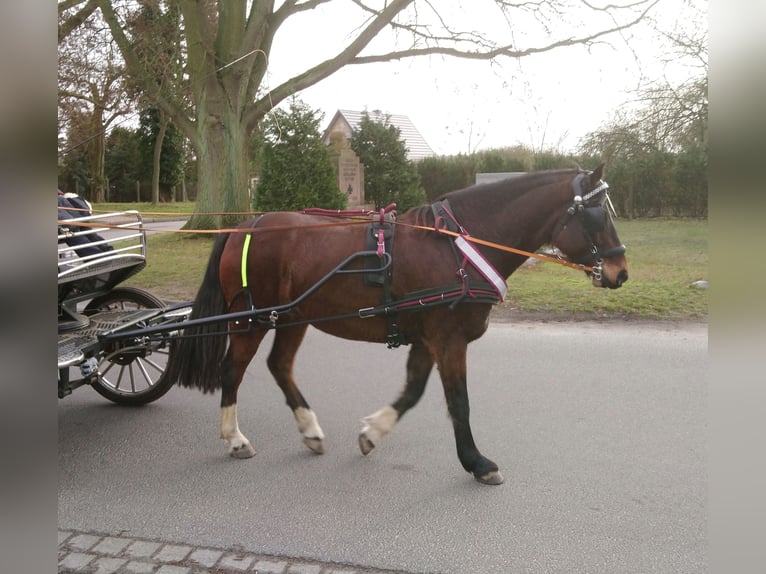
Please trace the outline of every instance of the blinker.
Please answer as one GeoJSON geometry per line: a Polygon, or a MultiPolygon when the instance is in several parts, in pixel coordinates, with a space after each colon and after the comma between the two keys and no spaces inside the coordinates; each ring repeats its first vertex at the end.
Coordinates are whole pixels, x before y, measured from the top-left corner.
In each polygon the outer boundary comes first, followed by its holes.
{"type": "Polygon", "coordinates": [[[607,215],[605,209],[600,206],[595,206],[593,207],[585,207],[583,211],[583,224],[588,231],[592,233],[602,232],[605,228],[607,215]]]}

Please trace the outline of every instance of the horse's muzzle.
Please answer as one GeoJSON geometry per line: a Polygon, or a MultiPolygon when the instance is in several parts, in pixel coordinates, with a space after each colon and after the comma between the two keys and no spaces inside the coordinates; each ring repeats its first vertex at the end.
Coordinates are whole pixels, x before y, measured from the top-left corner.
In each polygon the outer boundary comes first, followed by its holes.
{"type": "Polygon", "coordinates": [[[591,274],[593,285],[597,287],[616,289],[622,286],[628,279],[628,271],[624,268],[610,269],[605,266],[602,270],[600,274],[591,274]]]}

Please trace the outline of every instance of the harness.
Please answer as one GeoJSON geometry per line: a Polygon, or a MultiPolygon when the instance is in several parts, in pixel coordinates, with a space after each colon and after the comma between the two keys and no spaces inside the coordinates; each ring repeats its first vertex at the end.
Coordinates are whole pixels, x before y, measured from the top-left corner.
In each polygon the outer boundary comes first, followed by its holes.
{"type": "MultiPolygon", "coordinates": [[[[422,307],[448,303],[450,309],[469,298],[470,302],[495,303],[504,299],[507,288],[505,280],[471,243],[464,238],[469,235],[458,222],[451,209],[447,199],[432,204],[432,211],[434,215],[434,228],[437,232],[445,229],[459,234],[451,245],[458,267],[456,274],[460,280],[459,290],[449,286],[429,289],[405,295],[403,299],[395,300],[390,290],[393,271],[393,251],[395,212],[395,203],[382,209],[375,220],[367,227],[365,249],[376,251],[380,262],[369,262],[370,267],[374,263],[378,263],[374,272],[368,272],[364,274],[365,284],[382,287],[382,308],[388,325],[387,342],[388,348],[395,348],[408,342],[398,329],[396,318],[396,312],[417,306],[422,307]],[[481,274],[485,281],[470,281],[466,268],[469,263],[481,274]],[[391,265],[382,267],[383,257],[387,252],[391,257],[391,265]]],[[[359,310],[359,317],[370,317],[380,313],[380,308],[359,310]]]]}
{"type": "MultiPolygon", "coordinates": [[[[252,316],[252,311],[239,313],[233,323],[240,330],[250,330],[253,321],[269,328],[287,327],[301,324],[357,317],[362,319],[385,315],[387,323],[386,347],[393,348],[410,343],[399,330],[395,319],[399,311],[424,309],[429,307],[448,304],[450,309],[462,302],[493,304],[503,300],[506,292],[505,280],[483,256],[465,238],[468,234],[457,221],[450,208],[448,199],[433,204],[434,228],[437,232],[446,230],[460,232],[451,244],[458,266],[456,273],[460,280],[460,284],[431,288],[409,293],[400,298],[394,299],[391,290],[393,271],[393,247],[395,224],[395,204],[391,204],[374,215],[375,219],[367,226],[365,233],[365,250],[353,254],[292,303],[264,309],[252,316]],[[336,316],[277,324],[279,313],[289,311],[336,274],[362,272],[365,285],[382,287],[381,304],[336,316]],[[466,270],[469,263],[485,278],[480,281],[471,280],[466,270]],[[346,264],[361,257],[366,260],[362,270],[347,269],[346,264]],[[239,322],[240,316],[247,320],[239,322]]],[[[242,289],[235,298],[244,297],[246,306],[255,311],[247,285],[247,262],[250,234],[245,235],[241,263],[242,289]]],[[[339,212],[313,208],[303,213],[341,216],[362,214],[355,212],[339,212]]],[[[257,227],[258,219],[251,226],[257,227]]]]}
{"type": "Polygon", "coordinates": [[[448,198],[432,203],[432,211],[434,215],[434,228],[438,233],[445,229],[458,234],[452,244],[452,249],[459,266],[457,273],[465,285],[468,277],[464,267],[470,262],[497,295],[499,301],[503,301],[507,290],[506,280],[494,268],[488,260],[470,243],[464,238],[470,235],[458,222],[451,209],[448,198]],[[463,255],[462,261],[458,251],[463,255]]]}
{"type": "MultiPolygon", "coordinates": [[[[363,274],[364,285],[382,287],[382,303],[387,306],[393,302],[391,291],[391,284],[393,272],[393,247],[396,213],[396,203],[381,209],[371,224],[367,227],[365,235],[365,251],[376,251],[378,262],[370,257],[366,259],[366,268],[373,269],[363,274]],[[386,254],[389,254],[391,264],[386,265],[386,254]]],[[[386,313],[387,329],[387,348],[394,348],[407,343],[398,329],[395,314],[386,313]]]]}
{"type": "Polygon", "coordinates": [[[395,204],[391,204],[377,213],[374,220],[366,228],[364,250],[369,251],[375,251],[379,261],[367,260],[367,268],[372,270],[364,274],[364,284],[370,286],[381,286],[385,289],[390,286],[390,282],[392,275],[392,266],[383,267],[383,260],[386,253],[393,254],[394,233],[396,216],[395,204]]]}
{"type": "Polygon", "coordinates": [[[582,188],[584,179],[593,172],[579,172],[572,181],[573,201],[563,217],[556,227],[552,235],[551,244],[553,244],[558,235],[565,229],[570,220],[576,216],[580,219],[584,237],[590,246],[588,255],[574,262],[583,265],[589,265],[595,262],[593,274],[596,279],[600,279],[601,267],[604,258],[616,256],[625,253],[626,247],[622,245],[602,251],[596,244],[592,235],[598,233],[605,229],[608,218],[613,217],[615,212],[608,195],[608,185],[604,180],[594,189],[584,193],[582,188]]]}

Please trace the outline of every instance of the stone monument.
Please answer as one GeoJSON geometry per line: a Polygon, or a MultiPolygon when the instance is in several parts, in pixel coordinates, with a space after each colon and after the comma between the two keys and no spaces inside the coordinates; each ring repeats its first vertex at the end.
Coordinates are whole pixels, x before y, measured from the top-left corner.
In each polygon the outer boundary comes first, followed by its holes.
{"type": "Polygon", "coordinates": [[[357,209],[365,206],[364,195],[364,171],[363,166],[354,151],[349,148],[345,148],[340,150],[338,158],[338,185],[340,190],[348,196],[347,209],[357,209]]]}

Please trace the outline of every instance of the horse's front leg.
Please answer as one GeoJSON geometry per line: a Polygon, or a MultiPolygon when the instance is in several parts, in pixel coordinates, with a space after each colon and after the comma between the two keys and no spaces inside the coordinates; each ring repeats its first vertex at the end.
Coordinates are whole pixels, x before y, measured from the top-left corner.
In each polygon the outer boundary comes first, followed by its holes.
{"type": "Polygon", "coordinates": [[[433,357],[425,346],[420,342],[412,344],[408,357],[406,386],[398,399],[391,405],[383,408],[363,419],[364,426],[359,436],[359,444],[361,452],[365,455],[369,454],[379,443],[382,438],[392,430],[398,420],[411,408],[417,403],[422,396],[428,379],[434,363],[433,357]]]}
{"type": "Polygon", "coordinates": [[[495,463],[482,455],[479,451],[473,438],[469,420],[470,410],[467,389],[467,367],[466,363],[467,343],[462,341],[454,342],[448,345],[440,346],[441,351],[437,355],[436,359],[444,390],[449,414],[453,424],[458,457],[465,470],[473,474],[476,480],[484,484],[497,485],[503,482],[503,477],[495,463]]]}

